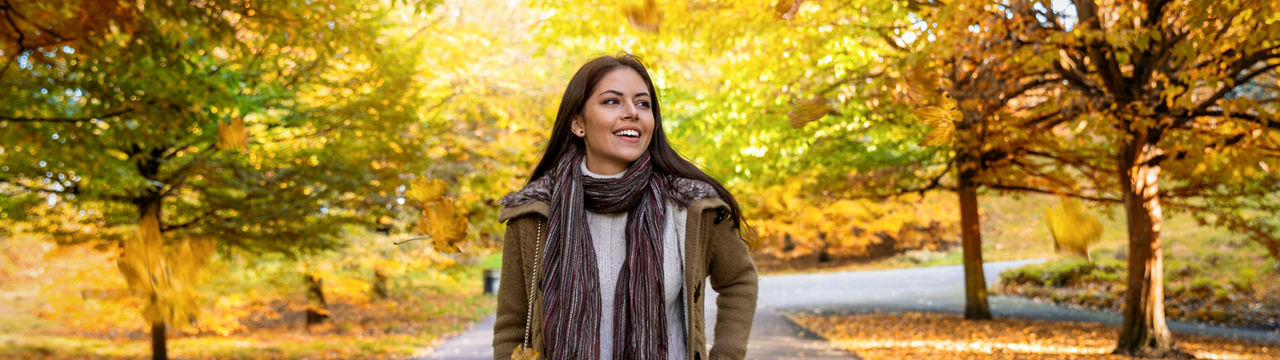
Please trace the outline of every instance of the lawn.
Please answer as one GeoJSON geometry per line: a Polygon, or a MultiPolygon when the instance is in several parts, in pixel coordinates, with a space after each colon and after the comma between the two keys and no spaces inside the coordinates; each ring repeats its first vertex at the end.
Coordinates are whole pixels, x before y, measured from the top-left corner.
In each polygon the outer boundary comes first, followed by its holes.
{"type": "MultiPolygon", "coordinates": [[[[337,268],[327,271],[325,285],[330,321],[307,328],[303,311],[307,303],[297,265],[286,259],[258,260],[249,267],[238,261],[220,260],[224,266],[214,268],[219,274],[205,285],[200,324],[169,331],[168,350],[171,358],[194,359],[299,359],[408,358],[421,353],[494,311],[495,297],[482,293],[482,270],[499,260],[496,255],[459,258],[455,264],[407,268],[388,279],[389,297],[381,300],[367,293],[366,270],[337,268]]],[[[11,274],[0,293],[0,359],[134,359],[150,357],[150,341],[135,302],[126,294],[109,288],[122,285],[118,271],[95,250],[21,246],[23,241],[10,239],[3,250],[36,251],[37,266],[11,274]],[[90,286],[95,274],[106,285],[90,286]]]]}

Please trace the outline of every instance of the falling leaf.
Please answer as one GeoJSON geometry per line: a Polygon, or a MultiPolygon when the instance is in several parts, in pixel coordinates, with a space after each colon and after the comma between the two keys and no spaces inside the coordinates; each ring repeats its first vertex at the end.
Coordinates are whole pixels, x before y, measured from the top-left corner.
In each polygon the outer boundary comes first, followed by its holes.
{"type": "Polygon", "coordinates": [[[944,97],[941,106],[927,106],[915,109],[912,113],[926,125],[933,129],[921,140],[920,145],[925,146],[937,146],[949,144],[952,140],[955,127],[955,123],[961,119],[962,115],[956,107],[956,102],[948,97],[944,97]]]}
{"type": "Polygon", "coordinates": [[[655,0],[646,0],[642,6],[630,6],[624,9],[624,13],[631,24],[640,30],[657,33],[659,29],[659,25],[661,17],[661,11],[658,7],[655,0]]]}
{"type": "Polygon", "coordinates": [[[156,210],[149,210],[141,218],[138,225],[138,235],[125,241],[121,255],[117,259],[117,267],[125,278],[131,292],[139,298],[147,299],[143,314],[144,318],[151,323],[163,322],[177,326],[189,324],[199,313],[198,298],[195,289],[201,272],[214,250],[214,241],[184,239],[165,245],[161,234],[156,210]]]}
{"type": "Polygon", "coordinates": [[[416,232],[429,236],[437,250],[446,253],[460,253],[459,243],[465,238],[469,224],[468,219],[457,211],[453,199],[445,198],[446,184],[441,180],[422,177],[412,183],[405,195],[421,207],[421,215],[415,227],[416,232]]]}
{"type": "Polygon", "coordinates": [[[777,19],[789,21],[793,19],[800,6],[802,0],[779,0],[774,7],[775,15],[777,19]]]}
{"type": "Polygon", "coordinates": [[[248,135],[242,118],[234,118],[229,125],[221,122],[218,123],[217,144],[218,149],[222,150],[241,151],[247,151],[247,141],[248,135]]]}
{"type": "Polygon", "coordinates": [[[444,196],[446,184],[441,180],[437,179],[432,179],[425,177],[420,177],[413,181],[406,193],[406,197],[415,202],[429,202],[441,199],[444,196]]]}
{"type": "Polygon", "coordinates": [[[820,119],[829,112],[830,106],[825,98],[821,96],[815,96],[808,99],[801,99],[796,101],[793,109],[788,113],[788,117],[793,127],[797,129],[802,128],[808,123],[820,119]]]}
{"type": "Polygon", "coordinates": [[[536,360],[540,358],[540,354],[535,350],[526,348],[523,344],[516,347],[511,356],[511,360],[536,360]]]}
{"type": "Polygon", "coordinates": [[[1045,209],[1044,219],[1055,242],[1055,251],[1064,251],[1090,259],[1088,249],[1090,245],[1097,242],[1102,233],[1102,224],[1097,218],[1087,213],[1078,199],[1062,197],[1059,206],[1045,209]]]}

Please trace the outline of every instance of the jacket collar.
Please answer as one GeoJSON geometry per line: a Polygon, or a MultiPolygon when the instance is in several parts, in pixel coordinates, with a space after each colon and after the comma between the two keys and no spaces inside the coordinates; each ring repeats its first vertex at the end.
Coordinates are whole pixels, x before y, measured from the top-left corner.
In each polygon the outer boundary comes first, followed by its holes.
{"type": "MultiPolygon", "coordinates": [[[[519,190],[504,197],[498,201],[505,206],[499,213],[499,222],[505,222],[511,219],[530,213],[536,213],[545,217],[549,217],[550,194],[552,190],[553,183],[549,177],[544,176],[531,182],[519,190]]],[[[704,210],[723,206],[728,211],[728,205],[721,199],[713,186],[703,181],[679,177],[666,177],[665,180],[669,191],[666,196],[678,206],[684,206],[688,209],[690,214],[699,214],[704,210]]]]}

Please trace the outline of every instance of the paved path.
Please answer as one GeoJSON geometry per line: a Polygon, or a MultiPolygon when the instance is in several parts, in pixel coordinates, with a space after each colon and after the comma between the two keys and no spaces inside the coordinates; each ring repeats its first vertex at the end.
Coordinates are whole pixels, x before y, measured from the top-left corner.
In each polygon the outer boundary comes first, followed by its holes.
{"type": "MultiPolygon", "coordinates": [[[[818,309],[838,311],[870,312],[875,311],[891,312],[912,311],[964,313],[963,272],[960,266],[937,267],[876,271],[766,276],[761,278],[759,299],[747,356],[753,359],[857,359],[854,355],[831,347],[820,338],[800,328],[778,314],[781,310],[798,309],[818,309]]],[[[1118,314],[1074,309],[1004,296],[992,296],[989,300],[993,316],[1060,321],[1097,322],[1119,325],[1122,319],[1118,314]]],[[[463,333],[445,341],[424,359],[442,359],[479,360],[492,358],[491,347],[493,315],[463,333]]],[[[1176,333],[1188,333],[1280,343],[1280,334],[1268,332],[1172,321],[1169,328],[1176,333]]],[[[984,271],[990,287],[995,284],[1000,271],[1043,260],[1028,260],[984,264],[984,271]]],[[[715,292],[708,291],[707,325],[709,341],[714,338],[715,292]]]]}

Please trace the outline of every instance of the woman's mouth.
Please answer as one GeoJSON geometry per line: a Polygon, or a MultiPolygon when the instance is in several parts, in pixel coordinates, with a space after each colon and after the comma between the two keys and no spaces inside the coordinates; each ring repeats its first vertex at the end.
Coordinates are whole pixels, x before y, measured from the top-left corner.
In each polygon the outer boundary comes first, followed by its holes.
{"type": "Polygon", "coordinates": [[[634,143],[639,142],[640,138],[640,131],[633,129],[624,129],[613,132],[613,134],[621,139],[621,140],[634,143]]]}

